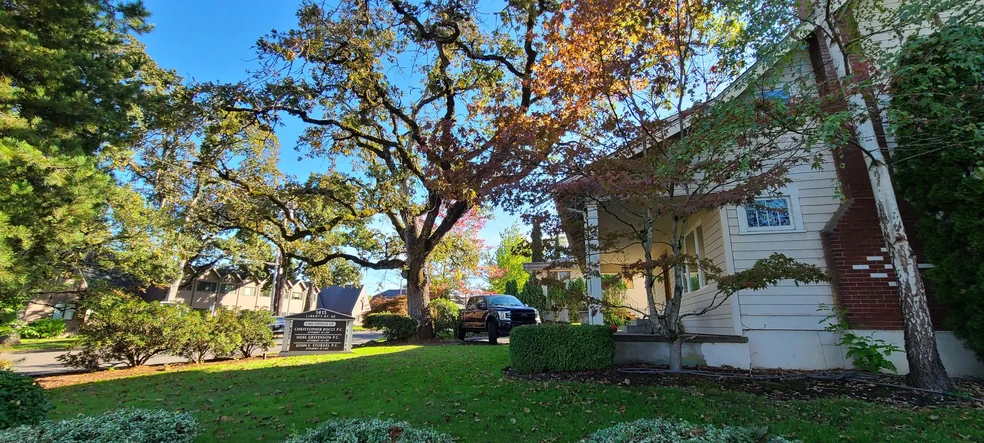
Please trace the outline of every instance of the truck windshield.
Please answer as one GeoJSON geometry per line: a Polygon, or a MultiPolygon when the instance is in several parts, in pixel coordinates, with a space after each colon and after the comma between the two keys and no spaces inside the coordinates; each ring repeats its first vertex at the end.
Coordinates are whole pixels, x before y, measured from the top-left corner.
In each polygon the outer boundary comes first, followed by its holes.
{"type": "Polygon", "coordinates": [[[489,296],[488,299],[489,304],[495,306],[525,306],[522,302],[515,297],[510,295],[496,295],[494,296],[489,296]]]}

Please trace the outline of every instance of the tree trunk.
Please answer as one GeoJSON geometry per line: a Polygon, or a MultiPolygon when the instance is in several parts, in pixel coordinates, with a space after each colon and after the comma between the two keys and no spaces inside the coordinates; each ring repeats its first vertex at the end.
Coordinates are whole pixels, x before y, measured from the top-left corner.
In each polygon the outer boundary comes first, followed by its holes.
{"type": "Polygon", "coordinates": [[[407,291],[408,314],[419,322],[419,327],[418,338],[422,340],[432,339],[434,335],[429,308],[430,297],[429,290],[429,282],[424,267],[424,259],[408,261],[407,291]]]}
{"type": "Polygon", "coordinates": [[[187,261],[185,260],[180,260],[179,267],[180,271],[178,277],[171,282],[169,286],[167,296],[166,294],[165,302],[172,303],[176,301],[180,286],[183,280],[184,275],[184,271],[187,261]]]}
{"type": "Polygon", "coordinates": [[[870,180],[875,193],[880,227],[887,244],[898,284],[900,303],[904,322],[903,331],[909,371],[907,382],[913,386],[947,393],[952,387],[939,355],[925,290],[916,259],[906,234],[887,166],[884,161],[875,161],[866,155],[870,180]]]}
{"type": "Polygon", "coordinates": [[[287,297],[286,288],[287,274],[288,276],[287,267],[288,263],[285,259],[285,254],[281,254],[280,264],[277,269],[276,279],[274,289],[274,311],[276,316],[284,316],[288,315],[289,302],[287,297]]]}
{"type": "Polygon", "coordinates": [[[677,335],[673,341],[669,343],[669,370],[675,372],[682,371],[682,343],[683,341],[681,336],[677,335]]]}
{"type": "MultiPolygon", "coordinates": [[[[916,258],[908,239],[893,186],[887,161],[881,149],[871,120],[866,116],[854,119],[859,147],[863,152],[878,212],[879,223],[897,279],[904,326],[904,338],[909,371],[907,382],[911,385],[919,388],[945,392],[951,390],[951,384],[939,355],[924,286],[918,268],[916,258]]],[[[836,40],[828,36],[835,35],[828,28],[827,41],[833,63],[839,76],[853,75],[847,56],[836,40]]],[[[870,109],[859,91],[848,95],[842,91],[852,109],[856,112],[870,109]]]]}
{"type": "Polygon", "coordinates": [[[318,308],[318,293],[315,289],[313,282],[309,282],[308,291],[304,308],[304,311],[310,311],[318,308]]]}

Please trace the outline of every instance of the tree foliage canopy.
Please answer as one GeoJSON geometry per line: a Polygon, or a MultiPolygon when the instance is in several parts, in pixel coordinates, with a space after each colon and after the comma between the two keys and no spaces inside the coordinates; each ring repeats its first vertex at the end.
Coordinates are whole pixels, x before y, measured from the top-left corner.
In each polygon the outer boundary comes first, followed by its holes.
{"type": "Polygon", "coordinates": [[[17,306],[48,283],[74,275],[83,265],[99,261],[102,268],[127,263],[132,271],[158,272],[153,265],[162,260],[148,248],[153,215],[144,211],[141,199],[126,188],[117,187],[103,160],[117,149],[137,143],[159,100],[156,86],[174,79],[156,67],[135,37],[150,29],[145,20],[149,14],[139,2],[119,2],[100,0],[70,0],[59,2],[7,1],[0,13],[0,144],[0,304],[17,306]],[[109,213],[118,214],[115,227],[110,225],[109,213]]]}
{"type": "Polygon", "coordinates": [[[895,180],[900,193],[923,214],[918,222],[917,233],[925,244],[926,259],[936,267],[925,271],[937,298],[948,306],[948,324],[980,356],[984,357],[984,225],[984,97],[981,87],[984,83],[984,27],[960,26],[945,28],[930,36],[914,39],[906,45],[891,85],[893,91],[890,114],[895,123],[898,146],[894,158],[895,180]]]}

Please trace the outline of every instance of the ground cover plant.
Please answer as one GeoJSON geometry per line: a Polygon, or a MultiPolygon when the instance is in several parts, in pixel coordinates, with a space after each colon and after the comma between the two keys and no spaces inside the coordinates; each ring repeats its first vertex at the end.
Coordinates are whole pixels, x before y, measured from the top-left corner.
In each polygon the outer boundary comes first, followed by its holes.
{"type": "Polygon", "coordinates": [[[41,379],[56,407],[49,419],[71,418],[80,413],[93,414],[128,406],[191,412],[203,428],[198,441],[279,441],[331,419],[390,419],[407,422],[418,428],[430,427],[466,443],[499,440],[574,442],[616,423],[656,418],[719,426],[768,427],[769,433],[807,442],[830,441],[831,436],[847,441],[979,441],[984,439],[984,411],[974,408],[901,408],[846,399],[830,398],[788,401],[724,389],[714,381],[686,387],[651,386],[613,381],[591,383],[520,379],[503,375],[503,368],[509,365],[509,348],[472,344],[436,346],[379,346],[356,349],[353,353],[234,361],[175,366],[168,369],[149,367],[41,379]]]}

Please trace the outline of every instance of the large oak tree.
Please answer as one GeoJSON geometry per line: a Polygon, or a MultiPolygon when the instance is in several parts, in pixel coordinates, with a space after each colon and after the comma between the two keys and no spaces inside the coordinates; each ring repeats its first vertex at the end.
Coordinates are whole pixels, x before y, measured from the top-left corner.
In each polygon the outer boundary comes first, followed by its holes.
{"type": "Polygon", "coordinates": [[[409,312],[423,325],[429,325],[430,286],[425,266],[429,256],[460,219],[474,207],[496,200],[543,161],[563,134],[577,119],[554,108],[550,91],[538,87],[536,69],[541,57],[541,30],[554,2],[531,0],[506,1],[493,11],[475,1],[458,1],[344,0],[333,6],[308,0],[299,9],[296,29],[272,33],[258,42],[259,57],[264,66],[254,82],[218,88],[230,101],[226,109],[250,115],[271,126],[286,118],[299,119],[307,125],[301,141],[307,154],[323,160],[346,179],[341,189],[355,189],[353,205],[373,208],[372,220],[390,225],[402,245],[401,258],[378,261],[343,252],[326,258],[344,257],[370,269],[401,269],[406,274],[409,312]]]}

